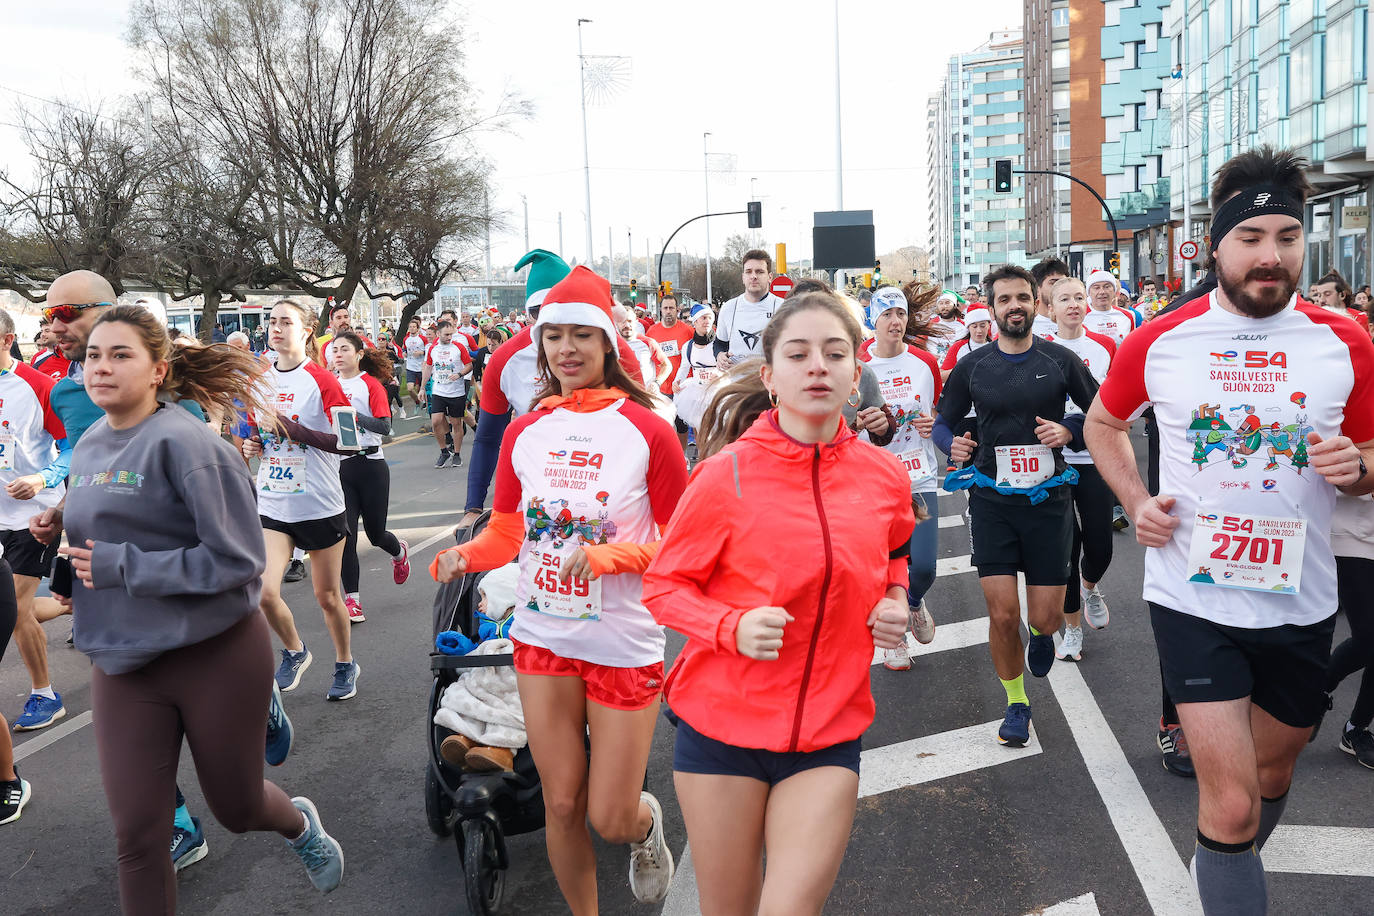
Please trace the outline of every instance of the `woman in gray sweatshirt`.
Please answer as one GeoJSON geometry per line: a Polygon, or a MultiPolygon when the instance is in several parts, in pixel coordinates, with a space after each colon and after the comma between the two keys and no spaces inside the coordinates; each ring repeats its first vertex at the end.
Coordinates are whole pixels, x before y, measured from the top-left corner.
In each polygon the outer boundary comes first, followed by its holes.
{"type": "Polygon", "coordinates": [[[184,410],[168,409],[158,400],[173,396],[233,410],[233,400],[260,407],[257,381],[264,369],[252,356],[222,345],[171,352],[166,332],[149,311],[136,306],[115,306],[98,318],[88,341],[84,383],[92,401],[106,412],[83,436],[73,457],[63,516],[75,578],[72,599],[75,646],[91,658],[93,711],[102,775],[118,842],[120,899],[125,914],[175,912],[175,877],[168,849],[173,825],[167,815],[183,736],[191,748],[206,801],[217,819],[231,832],[276,831],[300,855],[315,886],[327,892],[340,883],[343,851],[321,826],[314,804],[302,797],[292,799],[263,776],[263,731],[274,680],[269,629],[257,607],[266,555],[252,481],[235,449],[184,410]]]}

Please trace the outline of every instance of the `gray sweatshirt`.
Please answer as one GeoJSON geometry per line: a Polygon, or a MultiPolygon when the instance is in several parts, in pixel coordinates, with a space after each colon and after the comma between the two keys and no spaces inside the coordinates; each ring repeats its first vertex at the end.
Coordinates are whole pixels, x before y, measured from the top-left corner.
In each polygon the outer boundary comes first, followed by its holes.
{"type": "Polygon", "coordinates": [[[265,550],[252,479],[238,453],[185,410],[162,408],[132,429],[114,430],[103,416],[83,435],[73,454],[63,521],[71,544],[81,546],[94,540],[91,590],[78,579],[73,582],[74,644],[109,676],[137,670],[165,652],[197,643],[223,632],[258,609],[265,550]]]}

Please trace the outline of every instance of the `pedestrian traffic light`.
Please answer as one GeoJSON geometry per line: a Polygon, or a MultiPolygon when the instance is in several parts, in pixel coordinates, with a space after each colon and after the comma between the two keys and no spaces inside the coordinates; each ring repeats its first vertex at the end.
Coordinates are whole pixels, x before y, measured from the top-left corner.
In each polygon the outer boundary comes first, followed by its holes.
{"type": "Polygon", "coordinates": [[[882,281],[881,262],[879,261],[875,261],[875,267],[872,276],[874,287],[881,286],[882,281]]]}
{"type": "Polygon", "coordinates": [[[762,224],[761,207],[761,202],[757,201],[751,201],[747,203],[747,227],[753,229],[761,228],[762,224]]]}
{"type": "Polygon", "coordinates": [[[1000,159],[995,161],[995,175],[994,190],[998,193],[1009,193],[1012,189],[1012,162],[1008,159],[1000,159]]]}
{"type": "Polygon", "coordinates": [[[1110,259],[1110,269],[1113,274],[1119,277],[1120,273],[1121,258],[1119,252],[1113,252],[1110,259]]]}
{"type": "Polygon", "coordinates": [[[633,302],[637,301],[638,294],[637,283],[637,279],[630,279],[630,289],[629,296],[631,301],[633,302]]]}

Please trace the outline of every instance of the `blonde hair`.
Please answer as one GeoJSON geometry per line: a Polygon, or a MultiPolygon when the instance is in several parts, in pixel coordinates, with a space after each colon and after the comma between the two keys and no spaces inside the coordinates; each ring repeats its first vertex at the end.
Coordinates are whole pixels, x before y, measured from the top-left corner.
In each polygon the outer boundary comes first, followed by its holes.
{"type": "Polygon", "coordinates": [[[288,298],[284,298],[273,303],[272,309],[282,305],[290,307],[296,311],[306,332],[305,351],[308,358],[316,362],[320,361],[320,353],[318,344],[316,340],[316,333],[318,326],[318,317],[312,309],[294,300],[288,298]]]}

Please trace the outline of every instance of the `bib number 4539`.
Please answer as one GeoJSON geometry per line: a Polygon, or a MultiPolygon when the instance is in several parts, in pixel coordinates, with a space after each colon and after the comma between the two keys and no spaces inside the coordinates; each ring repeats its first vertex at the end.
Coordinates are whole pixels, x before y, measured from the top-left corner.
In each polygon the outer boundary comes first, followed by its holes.
{"type": "Polygon", "coordinates": [[[559,570],[561,563],[561,557],[555,554],[543,554],[541,566],[536,572],[533,580],[534,584],[546,592],[566,596],[585,597],[589,596],[589,581],[572,577],[565,581],[559,581],[559,570]]]}

